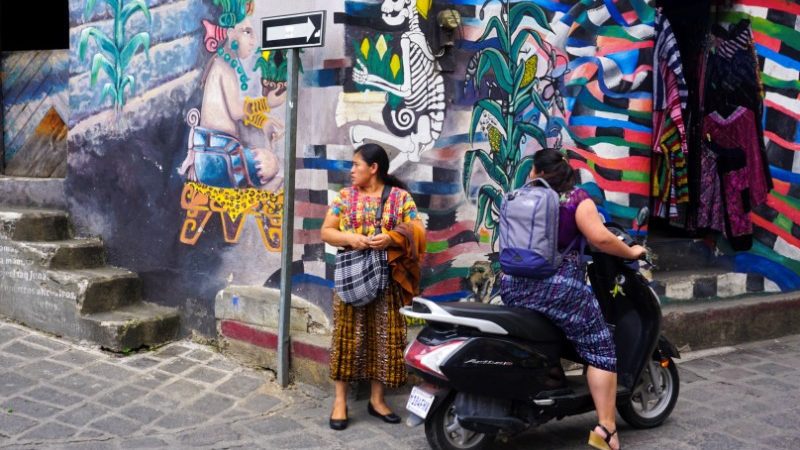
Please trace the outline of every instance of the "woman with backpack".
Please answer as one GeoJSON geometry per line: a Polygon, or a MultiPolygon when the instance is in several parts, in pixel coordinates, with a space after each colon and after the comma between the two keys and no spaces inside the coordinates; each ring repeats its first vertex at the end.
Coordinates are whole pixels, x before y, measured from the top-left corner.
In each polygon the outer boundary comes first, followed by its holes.
{"type": "MultiPolygon", "coordinates": [[[[396,388],[406,383],[407,371],[403,356],[406,344],[406,321],[398,310],[418,293],[421,261],[426,245],[423,225],[417,216],[417,208],[404,183],[388,173],[389,159],[384,149],[376,144],[366,144],[356,148],[350,173],[352,185],[341,190],[332,203],[321,228],[321,238],[327,244],[350,251],[368,250],[387,251],[382,263],[389,266],[390,277],[387,287],[377,294],[349,303],[335,289],[333,300],[333,327],[330,360],[330,376],[335,386],[335,398],[329,425],[333,430],[343,430],[348,426],[347,389],[349,381],[371,381],[371,394],[367,409],[369,414],[389,423],[400,423],[401,419],[391,411],[384,398],[385,387],[396,388]]],[[[355,284],[371,267],[361,273],[348,273],[347,283],[355,284]]],[[[341,262],[337,254],[337,289],[339,289],[341,262]]]]}
{"type": "Polygon", "coordinates": [[[619,450],[615,419],[615,407],[617,382],[615,346],[591,287],[587,285],[581,262],[580,245],[573,244],[583,238],[599,251],[627,259],[638,259],[646,253],[645,248],[638,245],[630,247],[622,242],[604,226],[596,206],[585,190],[575,187],[576,175],[563,153],[554,149],[542,149],[534,154],[534,167],[531,175],[533,179],[544,179],[559,195],[559,209],[558,250],[565,253],[554,274],[541,279],[504,274],[501,280],[501,294],[503,302],[508,306],[529,308],[543,314],[563,330],[580,355],[588,364],[587,379],[598,416],[598,424],[590,433],[589,444],[597,448],[608,450],[619,450]]]}

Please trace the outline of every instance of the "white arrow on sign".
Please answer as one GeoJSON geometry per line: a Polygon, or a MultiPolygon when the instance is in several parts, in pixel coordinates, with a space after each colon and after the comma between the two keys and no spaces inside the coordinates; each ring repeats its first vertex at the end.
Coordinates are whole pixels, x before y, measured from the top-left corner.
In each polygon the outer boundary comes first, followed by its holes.
{"type": "Polygon", "coordinates": [[[308,17],[306,22],[298,24],[277,26],[267,28],[267,40],[270,41],[306,37],[307,42],[311,40],[317,33],[317,28],[312,22],[310,17],[308,17]]]}

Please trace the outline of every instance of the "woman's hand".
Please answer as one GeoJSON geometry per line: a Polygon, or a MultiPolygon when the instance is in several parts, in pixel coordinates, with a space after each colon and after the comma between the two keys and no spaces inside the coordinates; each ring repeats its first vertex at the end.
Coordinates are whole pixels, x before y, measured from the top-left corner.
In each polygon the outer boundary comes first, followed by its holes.
{"type": "Polygon", "coordinates": [[[378,234],[369,238],[369,248],[377,250],[383,250],[387,248],[392,244],[392,241],[388,234],[378,234]]]}
{"type": "Polygon", "coordinates": [[[371,242],[369,237],[359,234],[352,233],[354,234],[350,234],[349,245],[352,248],[356,250],[365,250],[371,248],[371,242]]]}
{"type": "Polygon", "coordinates": [[[635,245],[630,247],[631,256],[629,259],[633,260],[637,260],[641,258],[647,254],[647,249],[644,247],[640,245],[635,245]]]}

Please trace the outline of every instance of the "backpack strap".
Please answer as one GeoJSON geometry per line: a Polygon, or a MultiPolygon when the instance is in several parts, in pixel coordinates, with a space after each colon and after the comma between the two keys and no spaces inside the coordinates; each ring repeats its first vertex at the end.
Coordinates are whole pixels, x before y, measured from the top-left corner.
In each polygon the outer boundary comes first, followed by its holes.
{"type": "Polygon", "coordinates": [[[531,186],[535,186],[537,183],[542,185],[552,190],[554,190],[546,180],[542,178],[535,178],[528,184],[531,186]]]}

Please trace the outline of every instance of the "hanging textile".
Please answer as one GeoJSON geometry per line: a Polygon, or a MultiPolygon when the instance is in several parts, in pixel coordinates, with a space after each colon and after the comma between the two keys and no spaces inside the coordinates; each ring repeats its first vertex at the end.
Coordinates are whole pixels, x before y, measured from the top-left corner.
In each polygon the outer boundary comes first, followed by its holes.
{"type": "Polygon", "coordinates": [[[686,133],[682,112],[687,106],[688,88],[684,78],[679,48],[666,16],[657,9],[655,29],[656,34],[654,69],[654,92],[653,137],[651,175],[651,195],[653,199],[653,215],[667,219],[676,224],[681,224],[685,221],[686,209],[689,200],[688,193],[687,154],[686,133]]]}
{"type": "Polygon", "coordinates": [[[701,68],[703,83],[701,87],[702,102],[701,109],[699,175],[696,183],[698,194],[692,227],[723,232],[735,250],[748,250],[752,244],[752,224],[749,216],[753,208],[765,202],[772,185],[764,152],[763,132],[761,128],[762,96],[763,92],[749,22],[744,20],[727,28],[715,24],[708,40],[704,63],[701,68]]]}

